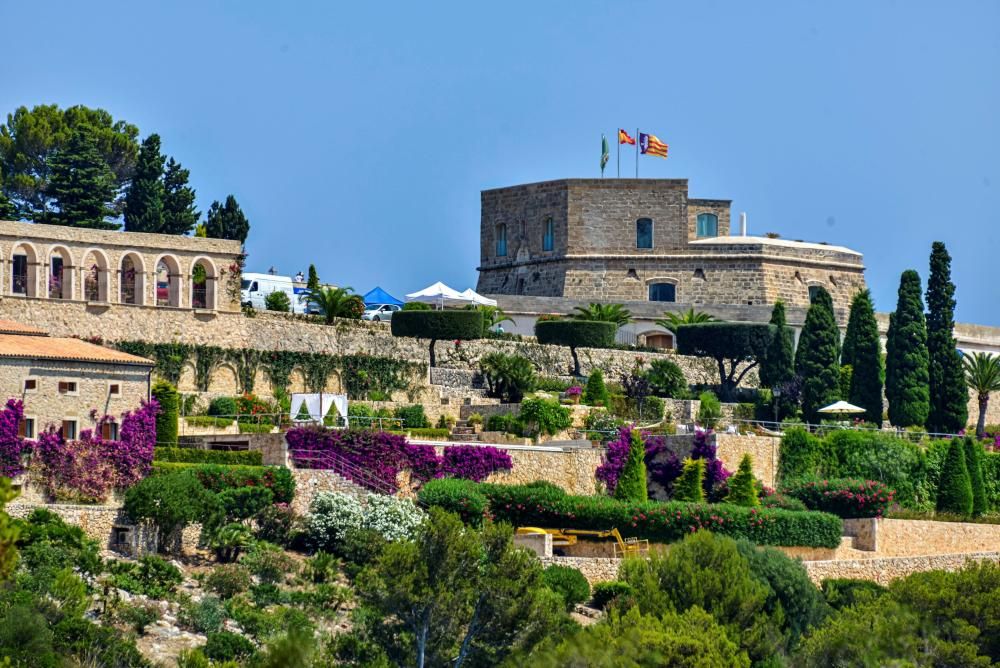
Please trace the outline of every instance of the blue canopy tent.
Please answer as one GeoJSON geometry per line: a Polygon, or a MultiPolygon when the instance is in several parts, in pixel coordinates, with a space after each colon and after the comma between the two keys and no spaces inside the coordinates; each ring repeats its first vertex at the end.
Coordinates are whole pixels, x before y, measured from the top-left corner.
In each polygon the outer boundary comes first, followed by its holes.
{"type": "Polygon", "coordinates": [[[375,287],[363,296],[363,299],[366,306],[385,304],[401,306],[405,303],[392,296],[379,287],[375,287]]]}

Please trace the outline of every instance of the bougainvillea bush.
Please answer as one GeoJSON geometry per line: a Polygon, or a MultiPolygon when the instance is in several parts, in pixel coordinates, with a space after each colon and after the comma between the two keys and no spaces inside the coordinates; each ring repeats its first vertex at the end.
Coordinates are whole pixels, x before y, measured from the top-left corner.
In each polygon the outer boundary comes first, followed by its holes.
{"type": "Polygon", "coordinates": [[[0,412],[0,476],[12,478],[23,473],[22,455],[26,447],[26,441],[18,436],[18,428],[23,416],[23,402],[15,399],[8,399],[5,406],[0,412]]]}
{"type": "Polygon", "coordinates": [[[43,431],[32,445],[31,467],[34,476],[52,497],[58,500],[91,503],[105,501],[113,489],[126,489],[135,484],[150,472],[156,438],[155,420],[159,407],[155,400],[143,403],[139,410],[123,414],[117,440],[102,439],[103,427],[114,419],[109,416],[98,418],[95,428],[82,430],[78,440],[65,441],[58,431],[51,427],[43,431]]]}
{"type": "Polygon", "coordinates": [[[513,467],[512,459],[507,452],[491,446],[456,445],[445,447],[442,459],[441,473],[446,476],[471,480],[478,482],[485,480],[489,475],[499,471],[510,471],[513,467]]]}
{"type": "Polygon", "coordinates": [[[895,492],[879,481],[854,479],[827,479],[818,481],[797,481],[786,484],[783,488],[784,493],[803,502],[809,509],[832,513],[844,518],[859,518],[882,517],[894,500],[895,492]]]}
{"type": "Polygon", "coordinates": [[[446,480],[429,482],[420,492],[420,500],[427,505],[436,505],[460,514],[472,521],[488,516],[515,526],[554,527],[601,530],[616,528],[625,536],[633,536],[659,542],[674,542],[702,528],[736,538],[745,538],[757,544],[792,546],[835,547],[841,543],[842,520],[833,514],[812,511],[799,512],[780,509],[752,508],[731,505],[672,502],[624,502],[604,496],[574,496],[536,485],[499,485],[446,480]],[[477,518],[468,510],[481,507],[483,511],[477,518]]]}

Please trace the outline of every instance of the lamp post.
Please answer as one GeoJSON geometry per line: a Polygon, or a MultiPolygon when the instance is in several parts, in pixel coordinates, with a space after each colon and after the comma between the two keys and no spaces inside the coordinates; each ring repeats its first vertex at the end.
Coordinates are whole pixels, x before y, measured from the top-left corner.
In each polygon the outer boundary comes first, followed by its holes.
{"type": "Polygon", "coordinates": [[[775,425],[775,429],[777,429],[779,422],[779,400],[782,393],[779,388],[772,388],[773,401],[774,405],[775,425]]]}

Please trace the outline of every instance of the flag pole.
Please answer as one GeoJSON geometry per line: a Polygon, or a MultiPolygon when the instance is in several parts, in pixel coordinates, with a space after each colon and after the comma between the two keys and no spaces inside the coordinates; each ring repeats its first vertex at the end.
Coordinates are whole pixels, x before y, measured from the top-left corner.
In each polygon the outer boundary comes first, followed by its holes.
{"type": "Polygon", "coordinates": [[[638,178],[638,171],[639,143],[640,139],[639,130],[637,127],[635,136],[636,142],[636,147],[635,152],[636,159],[635,172],[635,178],[638,178]]]}
{"type": "Polygon", "coordinates": [[[620,128],[619,130],[617,140],[617,155],[616,160],[617,176],[620,180],[620,149],[621,143],[620,128]]]}

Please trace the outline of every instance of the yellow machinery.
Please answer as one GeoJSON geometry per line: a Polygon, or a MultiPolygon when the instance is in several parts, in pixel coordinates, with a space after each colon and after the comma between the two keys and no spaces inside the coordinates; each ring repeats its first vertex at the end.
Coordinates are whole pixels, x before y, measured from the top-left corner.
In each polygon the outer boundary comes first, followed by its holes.
{"type": "Polygon", "coordinates": [[[576,545],[578,536],[586,536],[598,538],[614,538],[615,557],[624,557],[640,555],[648,552],[649,546],[648,540],[631,537],[623,538],[617,528],[606,530],[553,529],[533,527],[521,527],[516,530],[517,535],[548,534],[552,535],[552,544],[554,548],[576,545]]]}

